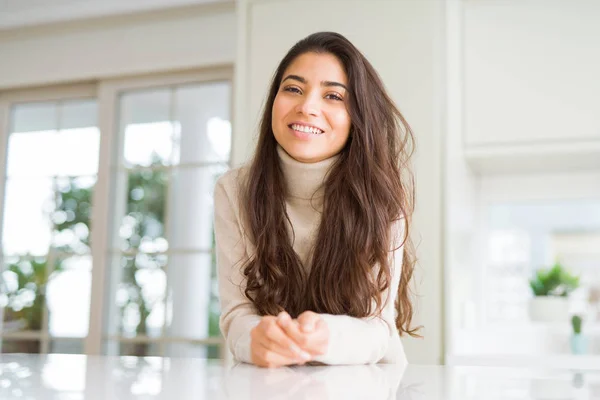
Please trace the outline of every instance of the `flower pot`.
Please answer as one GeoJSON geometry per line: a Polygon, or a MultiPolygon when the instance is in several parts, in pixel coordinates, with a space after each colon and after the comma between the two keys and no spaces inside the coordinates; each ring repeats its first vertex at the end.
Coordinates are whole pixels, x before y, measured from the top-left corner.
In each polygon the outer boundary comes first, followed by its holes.
{"type": "Polygon", "coordinates": [[[532,298],[529,304],[529,313],[531,321],[539,322],[552,323],[561,322],[566,323],[569,319],[569,302],[567,297],[549,296],[537,296],[532,298]]]}
{"type": "Polygon", "coordinates": [[[570,342],[571,350],[573,354],[586,354],[587,352],[587,339],[584,335],[580,334],[573,334],[570,338],[570,342]]]}

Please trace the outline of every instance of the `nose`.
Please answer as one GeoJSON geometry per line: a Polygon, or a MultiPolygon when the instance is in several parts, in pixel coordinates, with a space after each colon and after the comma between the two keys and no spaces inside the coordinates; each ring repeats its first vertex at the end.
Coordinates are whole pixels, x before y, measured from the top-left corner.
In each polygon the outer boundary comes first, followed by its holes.
{"type": "Polygon", "coordinates": [[[319,113],[319,109],[320,109],[318,100],[313,96],[306,96],[300,100],[297,106],[297,112],[309,116],[317,116],[319,113]]]}

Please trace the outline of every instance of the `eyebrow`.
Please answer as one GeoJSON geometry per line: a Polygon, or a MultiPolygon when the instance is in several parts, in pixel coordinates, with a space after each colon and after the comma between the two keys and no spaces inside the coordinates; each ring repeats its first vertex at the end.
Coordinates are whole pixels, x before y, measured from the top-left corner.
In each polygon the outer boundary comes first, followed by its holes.
{"type": "MultiPolygon", "coordinates": [[[[338,82],[332,81],[321,81],[321,86],[326,87],[341,87],[348,91],[348,88],[343,84],[338,82]]],[[[307,80],[301,76],[295,75],[292,74],[285,77],[282,81],[282,83],[288,79],[295,80],[304,84],[306,84],[307,80]]]]}

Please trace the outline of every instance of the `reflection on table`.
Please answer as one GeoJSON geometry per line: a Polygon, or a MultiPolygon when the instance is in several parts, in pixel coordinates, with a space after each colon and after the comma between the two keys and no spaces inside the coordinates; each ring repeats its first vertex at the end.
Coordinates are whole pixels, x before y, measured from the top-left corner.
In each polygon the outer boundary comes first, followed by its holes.
{"type": "Polygon", "coordinates": [[[179,399],[209,400],[233,399],[250,400],[301,399],[322,400],[353,399],[386,400],[393,399],[404,400],[531,399],[600,399],[600,371],[551,370],[516,368],[382,365],[346,366],[335,367],[319,366],[294,367],[268,370],[245,364],[226,366],[220,361],[184,358],[87,356],[79,355],[36,355],[0,354],[0,399],[122,399],[127,400],[150,399],[179,399]]]}

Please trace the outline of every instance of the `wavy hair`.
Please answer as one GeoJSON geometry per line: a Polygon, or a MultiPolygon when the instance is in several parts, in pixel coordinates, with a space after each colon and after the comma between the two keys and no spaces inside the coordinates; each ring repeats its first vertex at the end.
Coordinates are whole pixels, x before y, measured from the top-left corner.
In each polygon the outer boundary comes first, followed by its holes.
{"type": "Polygon", "coordinates": [[[418,336],[416,328],[410,328],[413,311],[409,287],[415,264],[415,252],[409,234],[414,201],[414,180],[408,163],[414,148],[414,138],[410,127],[387,93],[375,69],[354,45],[341,34],[330,32],[319,32],[305,38],[294,45],[280,63],[273,77],[260,124],[257,148],[250,166],[241,197],[248,230],[257,252],[244,266],[243,272],[247,280],[245,295],[252,301],[260,315],[275,315],[284,310],[294,317],[307,310],[322,313],[367,317],[383,308],[382,292],[389,288],[392,279],[391,250],[403,245],[403,263],[396,305],[396,325],[401,335],[418,336]],[[308,52],[335,55],[342,65],[348,78],[349,88],[347,107],[351,120],[350,136],[325,179],[322,217],[312,253],[310,274],[306,272],[293,248],[287,227],[290,222],[286,210],[286,187],[272,127],[272,109],[284,72],[297,57],[308,52]],[[395,225],[404,227],[401,243],[395,240],[395,225]]]}

